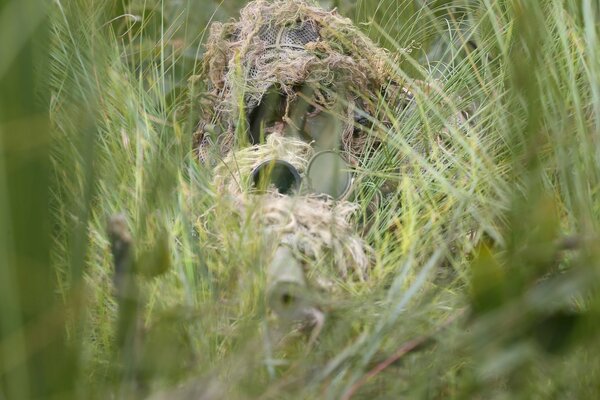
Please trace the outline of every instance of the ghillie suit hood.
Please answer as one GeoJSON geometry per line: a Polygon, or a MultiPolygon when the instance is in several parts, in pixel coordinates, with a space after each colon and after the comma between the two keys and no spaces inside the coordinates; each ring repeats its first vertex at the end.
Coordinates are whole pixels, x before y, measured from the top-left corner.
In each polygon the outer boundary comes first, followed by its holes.
{"type": "Polygon", "coordinates": [[[370,117],[377,118],[376,102],[383,92],[391,85],[397,98],[398,86],[392,83],[389,65],[393,57],[386,51],[378,47],[349,20],[338,15],[336,11],[326,11],[300,0],[267,1],[257,0],[242,10],[239,20],[227,23],[212,23],[204,60],[204,85],[208,95],[202,100],[201,117],[195,136],[195,148],[201,161],[215,160],[210,153],[216,143],[217,156],[223,157],[237,144],[243,144],[249,135],[244,135],[245,130],[252,130],[253,118],[259,113],[261,104],[273,90],[282,96],[276,103],[280,113],[264,127],[267,134],[282,130],[281,125],[298,125],[298,120],[294,118],[294,105],[298,97],[309,98],[311,118],[319,119],[319,114],[328,111],[335,114],[340,124],[340,140],[347,159],[353,162],[373,145],[368,139],[365,127],[370,117]]]}

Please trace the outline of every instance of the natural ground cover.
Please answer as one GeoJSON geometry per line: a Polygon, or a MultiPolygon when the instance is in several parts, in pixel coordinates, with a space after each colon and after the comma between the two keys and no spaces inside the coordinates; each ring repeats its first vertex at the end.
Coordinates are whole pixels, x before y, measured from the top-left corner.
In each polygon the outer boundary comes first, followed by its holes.
{"type": "Polygon", "coordinates": [[[378,98],[377,108],[389,123],[373,125],[370,134],[382,141],[377,155],[360,165],[362,195],[368,198],[384,184],[394,187],[371,217],[367,238],[375,257],[365,282],[337,278],[335,293],[322,299],[326,322],[316,341],[309,343],[307,334],[277,320],[265,306],[265,270],[255,225],[215,212],[222,202],[212,182],[212,171],[197,162],[191,146],[203,94],[201,62],[209,23],[236,17],[242,1],[139,0],[107,2],[57,0],[44,7],[16,0],[3,2],[0,31],[15,35],[0,61],[2,84],[0,162],[0,246],[0,398],[195,398],[214,399],[345,398],[596,398],[600,392],[600,294],[600,230],[600,7],[592,0],[370,0],[321,2],[326,8],[335,6],[380,46],[399,56],[387,61],[396,80],[411,86],[416,102],[406,110],[378,98]],[[114,268],[106,227],[110,217],[121,213],[131,236],[135,274],[127,276],[128,298],[115,295],[114,268]],[[457,125],[452,117],[464,109],[468,123],[457,125]]]}

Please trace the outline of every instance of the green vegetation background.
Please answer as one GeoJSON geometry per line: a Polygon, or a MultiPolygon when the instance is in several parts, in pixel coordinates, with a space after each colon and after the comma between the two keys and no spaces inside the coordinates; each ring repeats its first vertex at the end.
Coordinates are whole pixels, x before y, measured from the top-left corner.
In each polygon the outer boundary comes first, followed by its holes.
{"type": "Polygon", "coordinates": [[[345,295],[327,303],[327,322],[316,346],[308,348],[302,335],[279,326],[264,308],[263,275],[254,241],[245,241],[252,227],[225,220],[218,223],[232,228],[226,244],[202,227],[217,199],[210,185],[210,172],[199,167],[190,154],[194,110],[187,106],[203,89],[187,82],[198,73],[209,22],[236,16],[242,1],[134,0],[121,2],[5,0],[0,2],[0,388],[0,399],[137,398],[597,398],[600,393],[599,323],[600,106],[600,9],[594,0],[457,0],[453,1],[373,0],[323,2],[324,7],[336,6],[381,45],[403,54],[397,77],[438,83],[435,93],[417,92],[418,111],[409,115],[387,107],[392,127],[383,134],[385,152],[363,168],[374,183],[396,178],[398,190],[378,212],[369,239],[378,254],[370,281],[362,285],[340,282],[345,295]],[[113,294],[111,255],[105,229],[109,215],[126,214],[135,243],[139,310],[127,315],[113,294]],[[475,105],[468,132],[452,127],[443,116],[466,105],[475,105]],[[424,157],[412,147],[433,145],[443,129],[450,152],[433,152],[424,157]],[[404,176],[388,172],[407,163],[415,167],[404,176]]]}

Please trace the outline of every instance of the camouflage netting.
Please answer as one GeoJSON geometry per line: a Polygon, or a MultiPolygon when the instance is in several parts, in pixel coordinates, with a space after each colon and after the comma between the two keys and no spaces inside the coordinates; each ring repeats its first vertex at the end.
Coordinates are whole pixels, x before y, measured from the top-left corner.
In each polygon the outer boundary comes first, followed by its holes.
{"type": "Polygon", "coordinates": [[[309,86],[313,114],[335,109],[336,115],[343,125],[340,140],[350,162],[362,155],[368,143],[366,129],[360,129],[361,115],[376,115],[375,104],[383,88],[391,83],[388,67],[392,55],[377,46],[346,18],[341,17],[334,11],[326,11],[300,0],[267,1],[257,0],[243,9],[239,20],[228,23],[214,23],[211,28],[204,60],[204,83],[208,94],[202,102],[201,118],[195,137],[195,148],[201,161],[208,162],[211,150],[217,149],[217,158],[226,155],[247,131],[248,118],[273,88],[285,96],[280,121],[264,128],[267,134],[282,134],[284,125],[294,125],[290,114],[294,104],[309,86]],[[334,107],[335,103],[344,105],[338,108],[334,107]]]}
{"type": "Polygon", "coordinates": [[[266,201],[258,201],[247,197],[226,206],[232,213],[240,212],[238,216],[242,221],[249,221],[256,226],[255,232],[260,232],[265,246],[264,251],[270,255],[281,245],[289,246],[295,257],[303,264],[303,271],[308,279],[310,286],[322,289],[332,289],[335,281],[349,279],[355,281],[365,281],[368,277],[368,268],[372,260],[372,250],[356,232],[353,225],[349,222],[352,215],[357,209],[357,205],[350,202],[335,202],[309,196],[300,198],[274,194],[266,201]]]}

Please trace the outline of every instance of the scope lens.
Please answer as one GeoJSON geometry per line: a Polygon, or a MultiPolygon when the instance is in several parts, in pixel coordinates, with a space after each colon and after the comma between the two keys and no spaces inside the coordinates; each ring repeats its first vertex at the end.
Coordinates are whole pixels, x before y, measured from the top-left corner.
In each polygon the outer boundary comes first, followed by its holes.
{"type": "Polygon", "coordinates": [[[295,167],[286,161],[273,159],[262,163],[254,169],[251,175],[251,182],[253,187],[259,192],[264,192],[273,187],[281,194],[288,195],[300,188],[301,178],[295,167]]]}
{"type": "Polygon", "coordinates": [[[334,151],[322,151],[313,156],[307,168],[306,175],[310,189],[314,194],[324,194],[330,196],[335,199],[342,199],[350,190],[352,182],[352,174],[349,167],[338,152],[334,151]]]}

